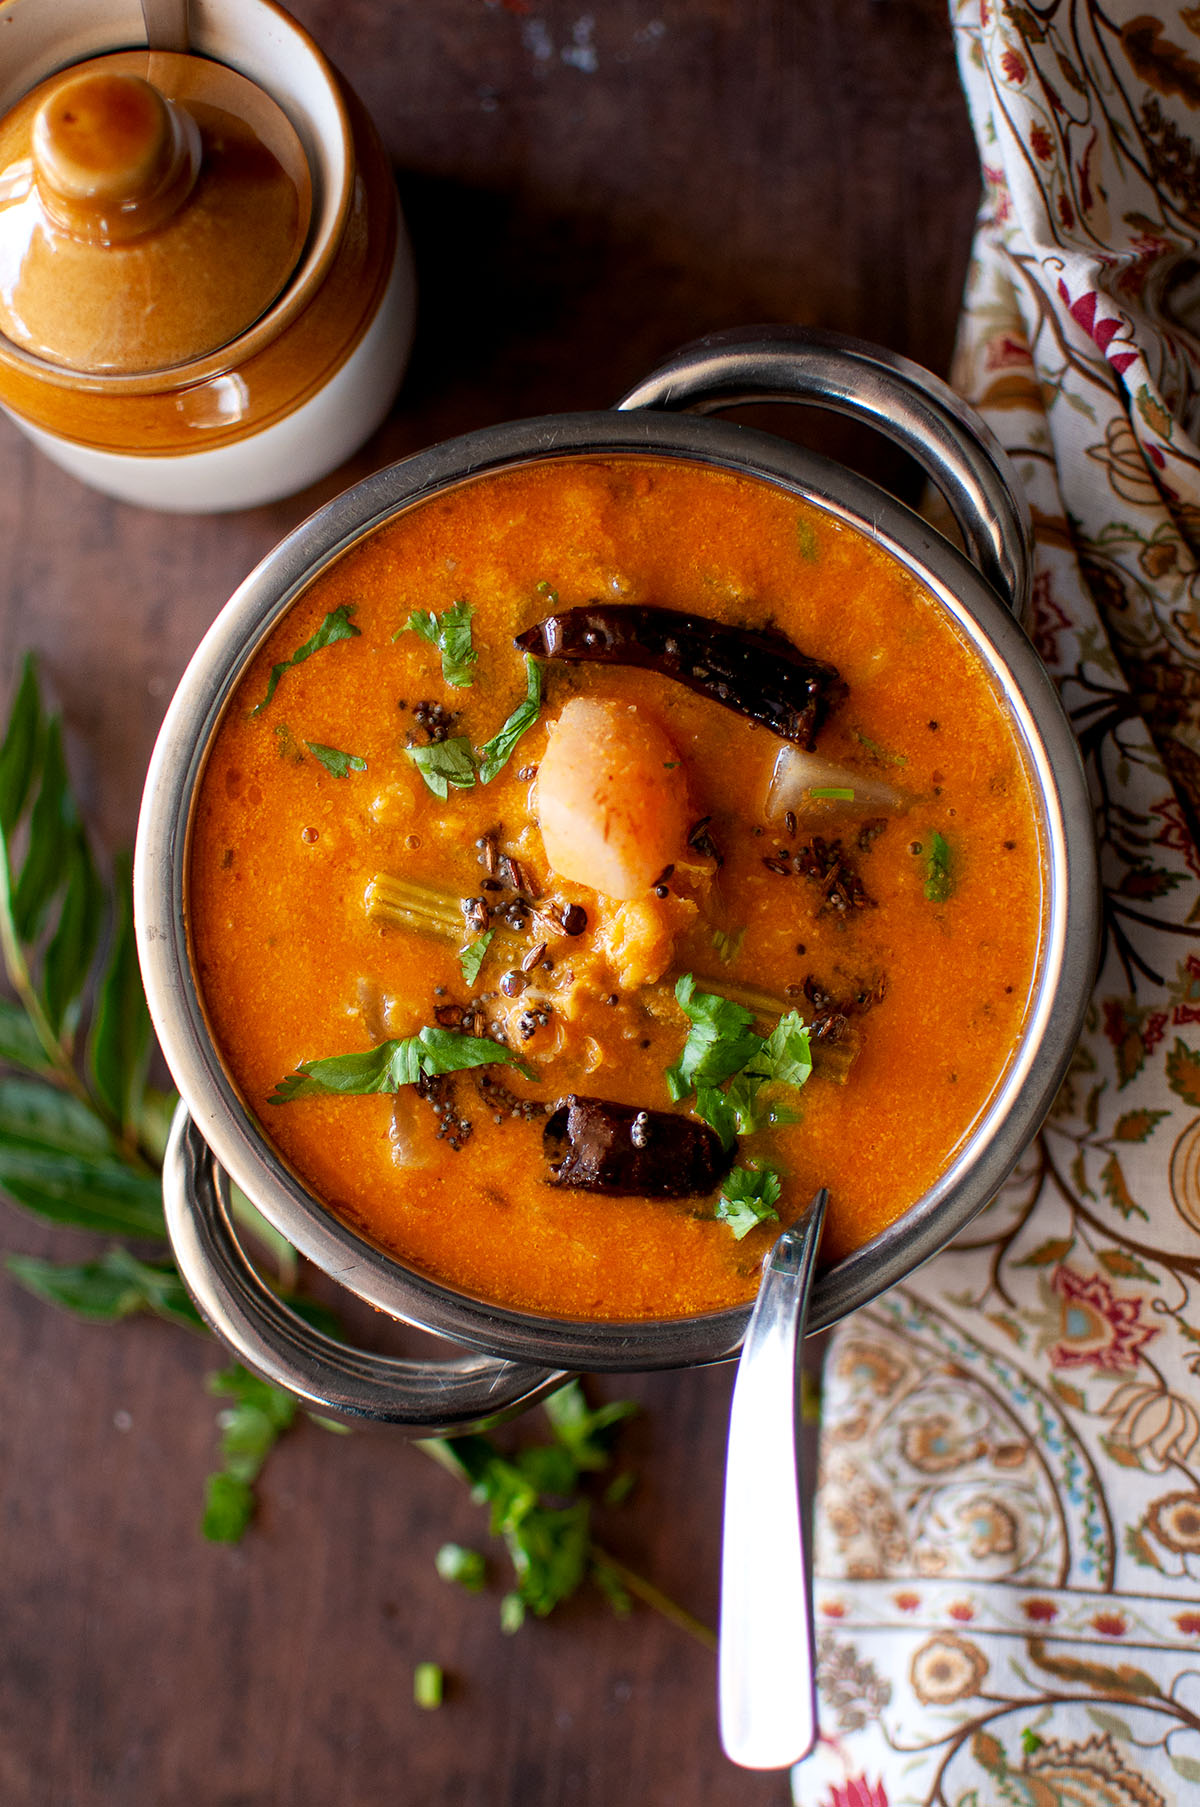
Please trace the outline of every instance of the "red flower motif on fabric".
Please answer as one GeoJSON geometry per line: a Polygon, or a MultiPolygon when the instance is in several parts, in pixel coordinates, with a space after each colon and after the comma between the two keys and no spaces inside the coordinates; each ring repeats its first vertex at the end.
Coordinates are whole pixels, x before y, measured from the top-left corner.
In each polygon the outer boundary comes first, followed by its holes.
{"type": "Polygon", "coordinates": [[[1035,1599],[1024,1602],[1023,1609],[1025,1616],[1033,1623],[1050,1623],[1058,1616],[1058,1608],[1053,1602],[1042,1599],[1035,1599]]]}
{"type": "Polygon", "coordinates": [[[873,1782],[863,1775],[856,1778],[849,1778],[845,1784],[834,1784],[822,1807],[890,1807],[882,1780],[873,1782]]]}
{"type": "Polygon", "coordinates": [[[1142,1038],[1147,1054],[1152,1053],[1163,1039],[1168,1020],[1166,1012],[1154,1012],[1147,1018],[1142,1031],[1142,1038]]]}
{"type": "Polygon", "coordinates": [[[842,1619],[845,1615],[845,1606],[837,1601],[822,1602],[820,1610],[824,1617],[834,1619],[842,1619]]]}
{"type": "Polygon", "coordinates": [[[1013,50],[1006,50],[999,58],[1000,66],[1007,80],[1018,87],[1028,79],[1028,69],[1024,59],[1019,53],[1013,50]]]}
{"type": "Polygon", "coordinates": [[[1038,124],[1032,128],[1030,135],[1030,146],[1040,161],[1046,162],[1050,161],[1054,153],[1054,143],[1048,131],[1042,125],[1038,124]]]}
{"type": "Polygon", "coordinates": [[[1058,634],[1071,626],[1069,617],[1054,600],[1051,593],[1051,576],[1044,570],[1035,577],[1032,594],[1032,637],[1039,655],[1048,666],[1056,666],[1059,659],[1058,634]]]}
{"type": "Polygon", "coordinates": [[[1032,366],[1032,357],[1027,341],[1009,333],[1003,333],[990,340],[987,345],[985,355],[985,366],[990,372],[1017,367],[1027,368],[1032,366]]]}
{"type": "Polygon", "coordinates": [[[1175,1616],[1175,1623],[1181,1632],[1188,1635],[1200,1635],[1200,1613],[1186,1612],[1175,1616]]]}
{"type": "Polygon", "coordinates": [[[1124,1635],[1128,1629],[1128,1622],[1122,1613],[1098,1613],[1090,1620],[1094,1630],[1102,1635],[1110,1637],[1119,1637],[1124,1635]]]}
{"type": "Polygon", "coordinates": [[[897,1592],[893,1597],[894,1603],[898,1610],[908,1613],[915,1612],[921,1604],[921,1595],[909,1591],[897,1592]]]}
{"type": "Polygon", "coordinates": [[[1099,1275],[1085,1276],[1064,1265],[1057,1268],[1052,1285],[1063,1302],[1061,1317],[1061,1339],[1049,1352],[1054,1367],[1093,1366],[1108,1373],[1137,1367],[1141,1348],[1158,1333],[1156,1328],[1141,1322],[1142,1299],[1116,1296],[1108,1282],[1099,1275]]]}
{"type": "Polygon", "coordinates": [[[1072,230],[1075,224],[1075,215],[1069,197],[1063,192],[1058,198],[1058,211],[1061,223],[1065,229],[1072,230]]]}
{"type": "Polygon", "coordinates": [[[948,1614],[951,1618],[959,1622],[970,1622],[974,1617],[974,1608],[969,1602],[954,1602],[947,1608],[948,1614]]]}
{"type": "MultiPolygon", "coordinates": [[[[1180,802],[1174,795],[1169,795],[1153,806],[1153,814],[1162,819],[1163,827],[1155,838],[1155,843],[1183,855],[1189,870],[1195,876],[1200,877],[1200,856],[1187,824],[1180,802]]],[[[1200,961],[1191,955],[1186,964],[1189,971],[1200,979],[1200,961]]]]}

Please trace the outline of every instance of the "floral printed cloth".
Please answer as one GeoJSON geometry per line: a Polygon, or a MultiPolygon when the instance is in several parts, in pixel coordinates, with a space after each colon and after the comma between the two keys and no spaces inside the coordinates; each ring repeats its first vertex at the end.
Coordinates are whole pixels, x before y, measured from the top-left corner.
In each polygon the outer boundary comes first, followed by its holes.
{"type": "Polygon", "coordinates": [[[815,1567],[821,1742],[792,1777],[802,1807],[1149,1807],[1200,1800],[1200,746],[1200,7],[1095,0],[963,0],[952,13],[986,186],[954,380],[1011,453],[1036,524],[1033,638],[1056,679],[1084,750],[1102,850],[1104,929],[1101,967],[1077,1059],[1042,1135],[1006,1189],[951,1250],[838,1330],[827,1355],[815,1567]]]}

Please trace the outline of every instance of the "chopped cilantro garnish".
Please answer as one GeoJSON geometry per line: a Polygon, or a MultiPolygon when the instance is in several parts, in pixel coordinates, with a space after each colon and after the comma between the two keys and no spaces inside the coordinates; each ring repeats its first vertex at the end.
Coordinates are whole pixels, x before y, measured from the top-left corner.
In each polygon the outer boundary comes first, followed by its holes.
{"type": "Polygon", "coordinates": [[[537,719],[541,705],[541,669],[533,658],[526,654],[527,691],[525,700],[515,709],[495,735],[476,750],[465,736],[452,737],[442,742],[405,748],[407,755],[419,769],[428,787],[441,798],[447,799],[450,785],[463,790],[491,782],[508,761],[518,741],[537,719]]]}
{"type": "Polygon", "coordinates": [[[853,801],[855,797],[855,792],[852,788],[833,786],[811,788],[809,793],[813,798],[833,800],[853,801]]]}
{"type": "Polygon", "coordinates": [[[746,1064],[745,1072],[753,1076],[798,1087],[807,1082],[812,1070],[811,1049],[807,1030],[798,1012],[793,1010],[781,1017],[757,1054],[746,1064]]]}
{"type": "Polygon", "coordinates": [[[314,653],[340,641],[359,636],[361,631],[348,619],[354,611],[353,605],[342,604],[327,615],[311,638],[286,659],[273,666],[269,676],[266,694],[260,703],[251,710],[251,714],[258,714],[270,703],[282,677],[288,670],[304,662],[314,653]]]}
{"type": "Polygon", "coordinates": [[[675,994],[691,1025],[678,1062],[665,1073],[670,1098],[677,1101],[687,1097],[702,1081],[716,1085],[740,1071],[761,1046],[761,1039],[752,1030],[753,1011],[717,994],[697,992],[693,975],[686,972],[676,983],[675,994]]]}
{"type": "Polygon", "coordinates": [[[454,1030],[426,1026],[413,1036],[384,1042],[366,1051],[305,1061],[277,1085],[267,1102],[280,1105],[301,1097],[317,1095],[360,1095],[393,1092],[405,1085],[415,1083],[422,1074],[430,1077],[490,1064],[509,1064],[530,1080],[535,1075],[512,1049],[485,1036],[479,1037],[454,1030]]]}
{"type": "Polygon", "coordinates": [[[781,1191],[780,1176],[774,1168],[751,1166],[733,1168],[723,1183],[716,1209],[716,1219],[727,1224],[736,1240],[740,1240],[761,1222],[778,1219],[777,1205],[781,1191]]]}
{"type": "Polygon", "coordinates": [[[362,772],[368,770],[365,759],[332,747],[305,741],[305,746],[334,777],[346,778],[350,772],[362,772]]]}
{"type": "Polygon", "coordinates": [[[813,1071],[808,1031],[795,1009],[783,1015],[767,1038],[752,1030],[753,1012],[718,995],[696,992],[693,975],[685,973],[676,984],[676,996],[692,1024],[679,1060],[665,1075],[669,1095],[677,1102],[695,1092],[695,1113],[718,1133],[727,1152],[738,1139],[773,1124],[799,1120],[793,1106],[779,1097],[779,1087],[800,1088],[813,1071]]]}
{"type": "Polygon", "coordinates": [[[474,985],[487,952],[497,931],[493,928],[487,930],[474,941],[459,950],[458,957],[463,976],[468,985],[474,985]]]}
{"type": "Polygon", "coordinates": [[[440,1547],[436,1555],[435,1564],[439,1576],[444,1580],[456,1583],[469,1592],[481,1592],[486,1583],[487,1561],[480,1551],[449,1541],[440,1547]]]}
{"type": "Polygon", "coordinates": [[[955,883],[951,868],[952,856],[949,844],[939,832],[934,831],[929,835],[924,896],[928,901],[939,903],[946,901],[954,891],[955,883]]]}
{"type": "Polygon", "coordinates": [[[535,722],[540,711],[542,694],[541,669],[536,660],[526,654],[527,691],[525,700],[511,714],[497,733],[478,749],[479,782],[487,785],[508,761],[518,741],[535,722]]]}
{"type": "Polygon", "coordinates": [[[473,646],[471,621],[475,610],[463,599],[458,599],[440,614],[430,611],[413,610],[406,624],[396,630],[393,639],[410,630],[440,651],[444,682],[454,687],[468,687],[472,682],[471,667],[477,662],[478,654],[473,646]]]}
{"type": "MultiPolygon", "coordinates": [[[[424,1441],[422,1447],[470,1483],[475,1501],[488,1507],[491,1533],[504,1541],[513,1564],[515,1586],[500,1602],[501,1630],[515,1633],[528,1613],[545,1617],[590,1575],[614,1598],[610,1563],[595,1548],[591,1538],[591,1499],[580,1490],[583,1475],[602,1472],[611,1465],[613,1436],[619,1424],[637,1409],[630,1401],[616,1401],[591,1409],[578,1382],[574,1380],[543,1402],[553,1430],[553,1443],[524,1446],[509,1457],[502,1454],[489,1437],[476,1434],[424,1441]]],[[[460,1561],[442,1552],[437,1557],[440,1574],[460,1561]]]]}
{"type": "Polygon", "coordinates": [[[440,742],[406,748],[407,755],[417,767],[429,789],[442,799],[447,799],[450,786],[462,789],[472,788],[476,781],[476,761],[470,742],[466,736],[454,736],[440,742]]]}

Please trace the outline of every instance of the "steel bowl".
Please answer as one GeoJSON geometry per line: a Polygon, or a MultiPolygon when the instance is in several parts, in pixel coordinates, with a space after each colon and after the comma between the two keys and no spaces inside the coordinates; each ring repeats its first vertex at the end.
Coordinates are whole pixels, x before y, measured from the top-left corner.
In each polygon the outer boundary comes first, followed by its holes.
{"type": "Polygon", "coordinates": [[[463,1295],[405,1267],[339,1221],[283,1163],[231,1082],[209,1032],[192,965],[188,926],[189,824],[198,782],[219,721],[249,661],[283,614],[327,567],[400,511],[479,474],[532,462],[611,454],[690,460],[755,477],[799,495],[871,537],[919,579],[973,647],[1009,708],[1036,791],[1045,856],[1044,932],[1023,1036],[988,1108],[937,1182],[891,1227],[820,1275],[809,1324],[819,1331],[879,1295],[948,1243],[997,1191],[1037,1132],[1069,1065],[1092,984],[1099,912],[1092,813],[1077,747],[1056,692],[1020,624],[1029,593],[1029,533],[1008,462],[980,420],[934,376],[892,354],[832,335],[770,329],[702,341],[677,355],[609,411],[548,416],[488,427],[400,461],[349,489],[286,537],[236,591],[194,655],[167,713],[151,763],[138,832],[134,879],[138,946],[153,1022],[182,1099],[164,1169],[168,1226],[180,1269],[206,1319],[246,1363],[323,1411],[385,1419],[415,1431],[456,1430],[522,1407],[574,1371],[637,1370],[724,1361],[741,1346],[750,1306],[662,1321],[572,1321],[505,1309],[463,1295]],[[302,1254],[372,1306],[460,1345],[446,1362],[425,1362],[368,1354],[315,1332],[282,1304],[258,1276],[233,1231],[227,1191],[230,1177],[302,1254]],[[768,434],[705,416],[736,404],[770,399],[817,404],[869,421],[915,456],[950,506],[966,552],[873,484],[807,449],[768,434]]]}

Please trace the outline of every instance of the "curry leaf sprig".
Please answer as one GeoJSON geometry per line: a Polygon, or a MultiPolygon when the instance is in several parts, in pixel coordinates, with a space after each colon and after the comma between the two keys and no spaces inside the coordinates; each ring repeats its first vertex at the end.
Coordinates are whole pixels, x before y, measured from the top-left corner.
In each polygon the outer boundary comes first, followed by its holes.
{"type": "MultiPolygon", "coordinates": [[[[31,1294],[87,1322],[115,1324],[144,1313],[202,1333],[204,1328],[169,1251],[162,1205],[161,1165],[176,1098],[149,1083],[151,1029],[135,954],[128,860],[117,861],[111,895],[97,871],[67,778],[59,722],[45,711],[33,662],[26,659],[0,746],[0,966],[12,997],[0,996],[0,1193],[44,1222],[102,1236],[106,1245],[95,1258],[69,1263],[10,1253],[6,1271],[31,1294]]],[[[634,1407],[618,1402],[591,1411],[576,1384],[550,1403],[554,1445],[510,1460],[485,1436],[426,1443],[444,1465],[481,1488],[518,1571],[505,1621],[512,1629],[525,1611],[544,1615],[590,1576],[617,1605],[634,1596],[711,1644],[713,1636],[660,1591],[591,1542],[584,1482],[611,1462],[611,1435],[634,1407]]],[[[254,1515],[256,1483],[272,1449],[302,1413],[295,1397],[235,1364],[210,1375],[208,1389],[223,1401],[218,1417],[221,1466],[207,1481],[202,1531],[213,1542],[236,1542],[254,1515]]],[[[381,1082],[408,1070],[451,1071],[464,1064],[461,1041],[474,1044],[469,1061],[519,1059],[497,1043],[433,1029],[374,1053],[381,1082]]],[[[233,1187],[234,1212],[275,1264],[278,1295],[311,1325],[337,1336],[335,1314],[296,1292],[297,1254],[233,1187]]],[[[353,633],[344,611],[333,612],[316,636],[272,674],[274,681],[311,652],[353,633]]],[[[463,1578],[480,1567],[466,1552],[463,1578]]]]}
{"type": "MultiPolygon", "coordinates": [[[[175,1097],[150,1083],[151,1030],[135,950],[128,859],[115,861],[111,894],[99,876],[67,778],[59,719],[46,712],[32,659],[25,660],[0,748],[0,959],[11,997],[0,997],[0,1193],[43,1222],[104,1237],[107,1245],[94,1259],[63,1263],[21,1253],[7,1256],[7,1271],[27,1291],[91,1323],[114,1323],[145,1313],[201,1332],[204,1328],[168,1250],[160,1172],[175,1097]]],[[[234,1208],[275,1258],[282,1280],[294,1278],[295,1254],[234,1190],[234,1208]]],[[[271,1387],[278,1436],[289,1396],[271,1387]]],[[[254,1500],[245,1477],[238,1535],[254,1500]]],[[[234,1535],[228,1514],[221,1530],[206,1516],[208,1535],[234,1535]]]]}

